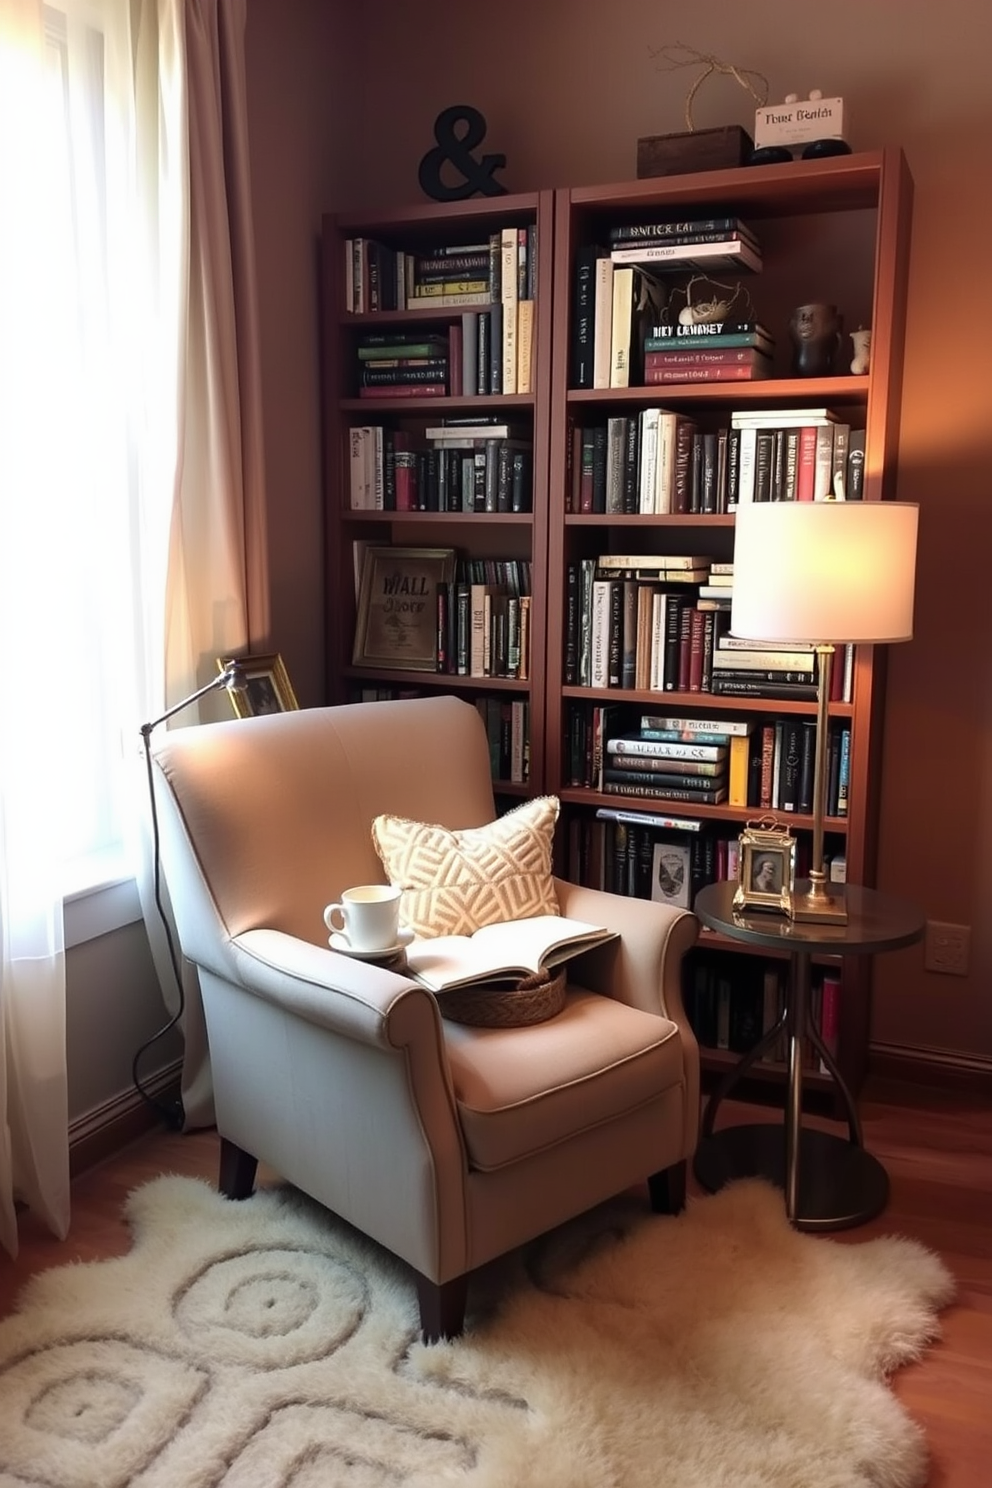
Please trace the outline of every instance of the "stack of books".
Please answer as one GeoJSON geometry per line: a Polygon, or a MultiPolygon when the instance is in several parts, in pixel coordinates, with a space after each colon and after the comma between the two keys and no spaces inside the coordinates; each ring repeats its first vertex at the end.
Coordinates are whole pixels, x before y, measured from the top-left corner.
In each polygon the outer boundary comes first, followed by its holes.
{"type": "Polygon", "coordinates": [[[445,396],[449,391],[449,349],[447,336],[413,331],[363,336],[358,343],[358,393],[360,398],[445,396]]]}
{"type": "Polygon", "coordinates": [[[632,264],[646,266],[654,272],[695,270],[705,273],[741,270],[760,271],[762,263],[760,246],[752,229],[737,216],[721,216],[706,219],[620,225],[610,230],[610,256],[615,264],[632,264]]]}
{"type": "Polygon", "coordinates": [[[758,321],[718,322],[669,325],[659,324],[651,327],[644,343],[644,385],[655,385],[699,381],[731,381],[764,379],[772,376],[773,337],[758,321]]]}
{"type": "Polygon", "coordinates": [[[638,732],[607,739],[602,774],[602,789],[605,793],[673,800],[698,805],[718,805],[727,799],[727,780],[729,764],[729,748],[727,744],[704,744],[670,740],[664,736],[668,731],[641,728],[638,732]]]}

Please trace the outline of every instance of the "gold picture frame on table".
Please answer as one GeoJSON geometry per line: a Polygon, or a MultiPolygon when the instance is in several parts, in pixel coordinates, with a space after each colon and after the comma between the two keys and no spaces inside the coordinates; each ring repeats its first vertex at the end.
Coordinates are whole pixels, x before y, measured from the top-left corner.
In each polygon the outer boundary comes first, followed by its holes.
{"type": "Polygon", "coordinates": [[[749,822],[740,836],[738,884],[733,901],[733,909],[757,909],[790,915],[795,884],[796,839],[792,836],[785,824],[777,822],[773,817],[764,817],[755,822],[749,822]]]}
{"type": "Polygon", "coordinates": [[[299,706],[285,666],[279,653],[265,655],[225,656],[217,658],[218,671],[223,671],[234,661],[237,665],[237,684],[228,691],[236,716],[242,718],[297,710],[299,706]]]}
{"type": "Polygon", "coordinates": [[[436,671],[438,663],[439,591],[452,585],[455,573],[455,550],[450,548],[368,547],[364,554],[352,664],[394,670],[436,671]]]}

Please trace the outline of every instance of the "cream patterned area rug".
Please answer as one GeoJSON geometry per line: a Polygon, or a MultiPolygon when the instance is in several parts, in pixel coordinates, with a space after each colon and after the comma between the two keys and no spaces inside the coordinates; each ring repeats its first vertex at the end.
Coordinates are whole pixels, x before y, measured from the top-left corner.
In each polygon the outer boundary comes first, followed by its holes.
{"type": "Polygon", "coordinates": [[[926,1482],[926,1442],[885,1384],[888,1373],[917,1356],[938,1331],[937,1311],[950,1300],[954,1284],[940,1260],[914,1242],[895,1238],[847,1244],[791,1231],[778,1192],[756,1179],[694,1201],[680,1218],[650,1216],[632,1196],[605,1207],[481,1273],[470,1294],[470,1330],[461,1341],[426,1348],[417,1341],[413,1285],[404,1267],[290,1189],[263,1190],[246,1203],[227,1202],[200,1180],[166,1176],[134,1192],[126,1206],[135,1244],[128,1257],[48,1271],[27,1284],[17,1313],[0,1326],[0,1488],[440,1488],[844,1488],[915,1485],[926,1482]]]}

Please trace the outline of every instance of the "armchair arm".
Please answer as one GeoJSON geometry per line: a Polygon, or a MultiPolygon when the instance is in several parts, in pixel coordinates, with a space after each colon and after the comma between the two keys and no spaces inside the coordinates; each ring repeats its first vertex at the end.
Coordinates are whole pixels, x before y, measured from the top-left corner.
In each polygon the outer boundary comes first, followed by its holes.
{"type": "Polygon", "coordinates": [[[212,1049],[219,1128],[229,1138],[435,1279],[445,1279],[467,1268],[468,1242],[464,1221],[467,1162],[439,1011],[433,995],[409,978],[273,929],[252,929],[229,940],[232,969],[210,989],[221,1035],[212,1049]],[[244,1077],[249,1060],[254,1071],[266,1070],[260,1087],[244,1077]]]}
{"type": "Polygon", "coordinates": [[[424,1040],[436,1046],[439,1062],[444,1063],[441,1019],[433,996],[418,984],[391,970],[355,960],[274,929],[253,929],[233,938],[229,944],[243,989],[311,1023],[347,1037],[393,1050],[424,1040]]]}
{"type": "Polygon", "coordinates": [[[667,1016],[687,1032],[689,1027],[682,1000],[681,973],[683,958],[696,942],[700,923],[691,912],[644,900],[634,899],[556,879],[555,883],[561,914],[602,925],[618,932],[620,938],[581,956],[572,963],[581,984],[644,1011],[667,1016]]]}

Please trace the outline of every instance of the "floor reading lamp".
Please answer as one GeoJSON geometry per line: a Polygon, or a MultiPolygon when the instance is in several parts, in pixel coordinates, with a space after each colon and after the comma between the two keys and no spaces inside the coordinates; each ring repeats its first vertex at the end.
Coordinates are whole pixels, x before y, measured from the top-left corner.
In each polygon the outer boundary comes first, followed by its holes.
{"type": "Polygon", "coordinates": [[[827,734],[834,645],[894,643],[911,639],[918,518],[918,506],[908,503],[830,500],[819,502],[744,503],[736,512],[731,633],[764,642],[812,644],[816,652],[818,685],[813,794],[813,838],[808,890],[792,895],[790,914],[796,920],[843,924],[847,917],[843,892],[827,893],[823,849],[827,778],[827,734]]]}
{"type": "Polygon", "coordinates": [[[184,995],[182,974],[169,920],[162,901],[159,831],[154,789],[150,740],[152,732],[167,720],[213,691],[224,687],[230,692],[241,686],[241,670],[239,662],[233,659],[210,682],[171,707],[156,718],[141,725],[140,731],[143,743],[152,830],[153,880],[155,902],[163,928],[171,966],[177,983],[179,1000],[176,1012],[161,1029],[138,1048],[132,1062],[132,1082],[139,1095],[171,1127],[178,1130],[182,1128],[184,1117],[181,1102],[175,1108],[166,1106],[147,1093],[141,1083],[138,1072],[139,1060],[149,1048],[180,1022],[184,1009],[184,995]]]}

